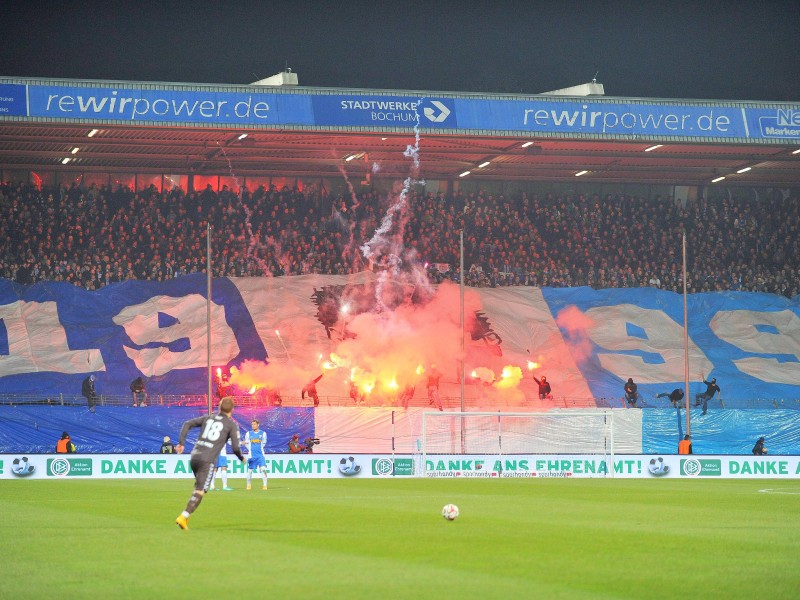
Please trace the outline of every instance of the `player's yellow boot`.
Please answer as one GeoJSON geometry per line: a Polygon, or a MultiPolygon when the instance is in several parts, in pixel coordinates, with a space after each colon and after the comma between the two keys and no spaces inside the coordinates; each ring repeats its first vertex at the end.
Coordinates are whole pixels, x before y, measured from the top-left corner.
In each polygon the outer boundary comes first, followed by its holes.
{"type": "Polygon", "coordinates": [[[247,483],[246,488],[246,490],[251,490],[251,484],[249,483],[247,483]]]}
{"type": "Polygon", "coordinates": [[[262,488],[262,490],[267,490],[268,488],[268,486],[267,485],[263,485],[262,488]]]}
{"type": "Polygon", "coordinates": [[[182,514],[177,517],[176,521],[176,525],[180,528],[184,530],[188,530],[188,518],[183,516],[183,514],[182,514]]]}

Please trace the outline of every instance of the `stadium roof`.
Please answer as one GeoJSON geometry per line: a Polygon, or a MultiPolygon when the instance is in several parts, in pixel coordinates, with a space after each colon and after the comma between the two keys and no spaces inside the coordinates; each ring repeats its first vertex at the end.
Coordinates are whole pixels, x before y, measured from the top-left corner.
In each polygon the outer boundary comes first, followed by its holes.
{"type": "MultiPolygon", "coordinates": [[[[323,127],[312,125],[256,128],[223,123],[197,124],[141,123],[94,119],[62,119],[0,116],[0,170],[42,169],[73,172],[145,173],[267,176],[339,177],[343,172],[362,181],[367,174],[380,178],[406,178],[410,173],[410,160],[404,153],[416,140],[410,127],[323,127]]],[[[574,181],[581,171],[580,181],[680,185],[706,185],[725,175],[724,185],[800,187],[800,139],[763,140],[759,143],[706,138],[673,140],[662,137],[620,136],[544,135],[477,130],[469,133],[459,129],[423,129],[419,140],[420,178],[456,180],[469,170],[468,179],[543,181],[574,181]]],[[[316,97],[331,90],[296,88],[291,92],[316,97]]],[[[379,94],[362,90],[337,90],[355,95],[379,94]]],[[[615,99],[618,105],[651,100],[615,99]]],[[[179,84],[161,84],[171,90],[179,84]]]]}
{"type": "MultiPolygon", "coordinates": [[[[220,174],[302,176],[339,176],[342,170],[355,177],[372,171],[372,164],[381,166],[376,177],[401,178],[408,177],[410,161],[403,154],[415,139],[407,133],[388,134],[342,133],[323,131],[257,131],[240,140],[241,130],[154,126],[104,126],[91,138],[86,137],[93,127],[76,124],[22,124],[2,122],[0,126],[0,167],[7,169],[220,174]],[[71,158],[69,165],[61,165],[64,158],[71,158]]],[[[427,133],[420,138],[421,177],[431,179],[455,179],[468,169],[470,178],[505,180],[574,180],[577,172],[588,171],[582,178],[597,182],[627,182],[656,184],[705,185],[721,175],[727,175],[726,184],[764,186],[800,186],[800,154],[796,145],[753,146],[749,145],[668,143],[649,152],[645,151],[654,144],[646,142],[540,139],[523,149],[526,138],[490,137],[427,133]],[[746,174],[736,172],[750,166],[746,174]]]]}

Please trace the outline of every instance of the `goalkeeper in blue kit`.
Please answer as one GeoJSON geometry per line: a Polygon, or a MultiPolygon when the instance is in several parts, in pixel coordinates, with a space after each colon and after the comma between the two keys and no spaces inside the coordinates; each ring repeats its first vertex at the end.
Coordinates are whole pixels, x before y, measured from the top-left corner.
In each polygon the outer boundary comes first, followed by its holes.
{"type": "Polygon", "coordinates": [[[267,440],[267,436],[266,432],[259,429],[259,420],[253,419],[251,423],[252,429],[245,434],[244,444],[247,448],[249,456],[247,463],[246,486],[246,490],[251,490],[251,481],[253,472],[257,471],[261,474],[262,480],[262,490],[268,490],[268,483],[266,471],[266,462],[265,451],[267,440]]]}
{"type": "Polygon", "coordinates": [[[194,489],[185,509],[176,519],[177,526],[184,530],[188,529],[188,520],[192,513],[196,510],[213,481],[216,463],[221,451],[229,440],[234,454],[244,463],[244,457],[241,451],[238,425],[231,417],[234,406],[233,398],[227,397],[220,402],[218,414],[204,415],[187,421],[183,424],[176,450],[178,454],[182,454],[189,429],[200,428],[200,432],[191,454],[190,465],[195,477],[194,489]]]}

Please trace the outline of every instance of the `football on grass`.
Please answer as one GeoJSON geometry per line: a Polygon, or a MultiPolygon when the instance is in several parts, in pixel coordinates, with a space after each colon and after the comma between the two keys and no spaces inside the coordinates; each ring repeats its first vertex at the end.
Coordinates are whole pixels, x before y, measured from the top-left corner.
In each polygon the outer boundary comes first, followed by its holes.
{"type": "Polygon", "coordinates": [[[457,506],[453,504],[446,504],[442,509],[442,516],[446,519],[450,521],[455,520],[459,514],[459,510],[457,506]]]}

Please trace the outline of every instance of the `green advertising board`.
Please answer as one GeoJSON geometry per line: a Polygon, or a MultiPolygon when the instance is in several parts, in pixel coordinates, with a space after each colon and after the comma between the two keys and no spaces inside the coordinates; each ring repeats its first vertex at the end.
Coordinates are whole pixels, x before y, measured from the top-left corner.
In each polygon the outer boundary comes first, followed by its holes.
{"type": "Polygon", "coordinates": [[[412,458],[395,458],[383,457],[381,458],[373,458],[372,463],[372,474],[378,476],[414,476],[414,462],[412,458]]]}
{"type": "Polygon", "coordinates": [[[690,459],[682,459],[680,462],[680,471],[681,475],[695,477],[720,477],[722,474],[722,461],[718,459],[710,459],[702,458],[698,459],[692,458],[690,459]]]}
{"type": "Polygon", "coordinates": [[[93,473],[93,463],[91,458],[73,458],[60,457],[47,459],[47,468],[46,472],[48,477],[67,477],[80,476],[91,477],[93,473]]]}

